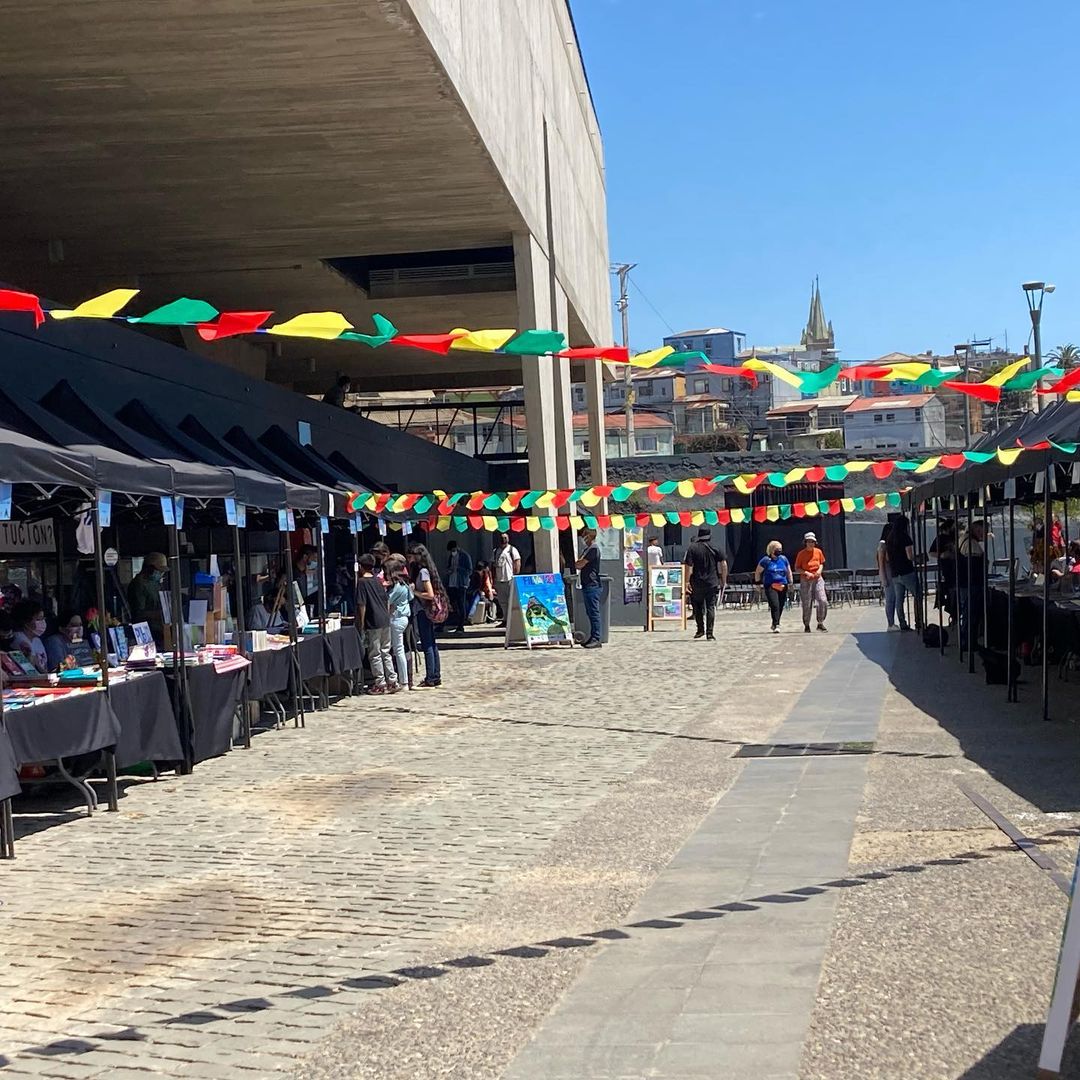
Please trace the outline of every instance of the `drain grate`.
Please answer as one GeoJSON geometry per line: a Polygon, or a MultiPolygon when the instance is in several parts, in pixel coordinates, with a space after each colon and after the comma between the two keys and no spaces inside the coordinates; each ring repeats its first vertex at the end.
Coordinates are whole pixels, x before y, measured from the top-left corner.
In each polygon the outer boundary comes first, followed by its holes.
{"type": "Polygon", "coordinates": [[[874,752],[874,742],[823,742],[814,743],[743,744],[734,755],[735,758],[766,758],[791,757],[868,755],[874,752]]]}

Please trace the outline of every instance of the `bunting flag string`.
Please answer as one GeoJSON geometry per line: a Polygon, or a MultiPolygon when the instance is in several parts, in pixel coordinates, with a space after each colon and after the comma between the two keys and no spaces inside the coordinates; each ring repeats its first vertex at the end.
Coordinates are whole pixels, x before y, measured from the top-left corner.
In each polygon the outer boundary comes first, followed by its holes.
{"type": "Polygon", "coordinates": [[[605,499],[622,504],[638,493],[654,503],[668,497],[691,498],[707,497],[728,483],[745,496],[763,485],[779,489],[798,483],[841,483],[850,475],[869,471],[881,481],[897,472],[922,475],[940,467],[954,471],[970,463],[983,464],[994,459],[1011,466],[1022,452],[1052,449],[1068,455],[1076,455],[1080,444],[1043,442],[1030,446],[1003,447],[992,451],[965,450],[914,460],[854,460],[835,464],[794,467],[785,472],[732,473],[661,481],[634,481],[572,489],[524,490],[496,492],[481,491],[448,493],[441,491],[399,494],[350,491],[347,497],[347,512],[406,513],[451,516],[462,509],[472,514],[497,512],[503,514],[532,509],[559,509],[573,505],[592,509],[605,499]]]}
{"type": "Polygon", "coordinates": [[[442,531],[533,532],[588,528],[620,528],[638,526],[661,527],[666,524],[689,526],[725,526],[731,524],[764,523],[877,510],[901,507],[904,490],[859,497],[742,507],[680,511],[595,515],[590,514],[550,516],[490,514],[432,515],[425,522],[428,531],[442,531]]]}
{"type": "Polygon", "coordinates": [[[715,364],[701,351],[677,351],[669,345],[632,355],[625,347],[567,347],[565,335],[552,329],[455,329],[439,334],[402,334],[385,316],[373,314],[374,333],[360,332],[342,313],[330,311],[301,313],[276,322],[273,310],[220,312],[204,300],[182,297],[139,316],[122,314],[139,293],[137,289],[117,288],[72,307],[44,309],[38,295],[0,288],[0,312],[28,312],[37,328],[46,320],[105,319],[136,325],[192,326],[204,340],[213,341],[247,334],[353,342],[377,349],[385,346],[408,347],[446,356],[459,351],[497,355],[546,356],[566,359],[626,363],[637,369],[684,368],[692,362],[697,370],[741,378],[756,386],[760,374],[781,380],[805,395],[819,394],[838,381],[904,381],[922,389],[950,389],[992,404],[1000,401],[1002,392],[1021,391],[1071,395],[1068,400],[1080,400],[1080,369],[1066,375],[1061,367],[1045,366],[1035,371],[1025,370],[1029,362],[1026,356],[977,383],[969,382],[958,367],[935,368],[929,363],[912,361],[885,365],[867,364],[844,368],[837,362],[819,371],[794,369],[754,355],[735,365],[715,364]],[[1047,379],[1059,380],[1045,387],[1037,384],[1047,379]]]}

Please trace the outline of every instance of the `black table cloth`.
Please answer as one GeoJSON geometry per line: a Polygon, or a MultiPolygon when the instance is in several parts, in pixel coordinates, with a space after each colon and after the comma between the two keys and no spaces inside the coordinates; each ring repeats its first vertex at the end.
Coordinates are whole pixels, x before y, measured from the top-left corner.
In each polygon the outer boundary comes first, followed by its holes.
{"type": "Polygon", "coordinates": [[[4,719],[16,761],[20,764],[47,761],[89,753],[116,745],[120,737],[121,725],[104,692],[94,691],[53,698],[29,707],[5,710],[4,719]]]}
{"type": "Polygon", "coordinates": [[[363,662],[361,640],[358,632],[352,625],[330,633],[326,635],[327,646],[330,656],[333,674],[342,675],[361,669],[363,662]]]}
{"type": "MultiPolygon", "coordinates": [[[[190,665],[186,670],[189,698],[194,726],[193,764],[225,753],[231,748],[236,707],[241,698],[248,667],[219,674],[213,664],[190,665]]],[[[171,693],[176,694],[176,682],[168,668],[166,673],[171,693]]]]}
{"type": "Polygon", "coordinates": [[[326,641],[323,635],[310,635],[301,637],[298,644],[301,678],[305,681],[313,678],[330,674],[327,653],[326,641]]]}
{"type": "Polygon", "coordinates": [[[287,690],[290,684],[291,666],[291,647],[257,651],[251,654],[249,695],[252,700],[257,700],[273,693],[281,693],[287,690]]]}
{"type": "Polygon", "coordinates": [[[21,789],[18,778],[18,764],[10,738],[5,728],[0,727],[0,802],[20,793],[21,789]]]}
{"type": "Polygon", "coordinates": [[[117,765],[122,768],[145,761],[181,761],[184,755],[166,680],[161,672],[155,671],[113,683],[110,687],[111,704],[120,724],[120,736],[116,749],[117,765]]]}

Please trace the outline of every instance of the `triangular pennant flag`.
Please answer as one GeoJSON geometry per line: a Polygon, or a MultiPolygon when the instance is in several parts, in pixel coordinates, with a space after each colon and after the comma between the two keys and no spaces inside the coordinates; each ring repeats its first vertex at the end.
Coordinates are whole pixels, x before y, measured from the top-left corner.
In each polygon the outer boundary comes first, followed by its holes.
{"type": "Polygon", "coordinates": [[[139,317],[129,317],[128,322],[139,325],[187,325],[209,322],[218,316],[218,310],[205,301],[182,297],[139,317]]]}
{"type": "Polygon", "coordinates": [[[380,314],[376,313],[372,315],[372,321],[376,329],[376,334],[366,334],[354,331],[346,331],[339,335],[341,340],[356,341],[367,345],[373,348],[378,348],[392,341],[397,336],[397,329],[390,321],[380,314]]]}
{"type": "Polygon", "coordinates": [[[39,298],[35,295],[29,293],[7,289],[0,289],[0,311],[17,312],[28,312],[33,314],[35,321],[35,327],[39,327],[44,320],[44,315],[41,308],[39,298]]]}
{"type": "Polygon", "coordinates": [[[71,318],[112,318],[139,293],[139,289],[115,289],[76,305],[75,309],[51,309],[48,314],[51,318],[63,320],[71,318]]]}
{"type": "Polygon", "coordinates": [[[671,346],[663,346],[663,347],[639,354],[630,357],[628,362],[631,366],[641,368],[651,368],[657,366],[662,360],[676,352],[671,346]]]}
{"type": "Polygon", "coordinates": [[[514,355],[526,355],[539,356],[554,353],[558,353],[565,347],[565,336],[560,332],[548,330],[526,330],[519,333],[504,344],[501,351],[514,355]]]}
{"type": "Polygon", "coordinates": [[[629,357],[629,349],[619,346],[597,347],[590,346],[565,349],[557,353],[558,357],[570,359],[596,359],[619,363],[626,363],[629,357]]]}
{"type": "Polygon", "coordinates": [[[454,342],[461,335],[456,333],[446,334],[396,335],[391,341],[391,345],[410,347],[440,354],[446,355],[454,342]]]}
{"type": "Polygon", "coordinates": [[[455,328],[452,332],[455,338],[451,345],[452,350],[476,351],[481,352],[493,352],[498,350],[517,334],[515,330],[487,330],[469,331],[462,328],[455,328]]]}
{"type": "Polygon", "coordinates": [[[353,329],[353,325],[342,314],[335,312],[313,312],[302,314],[268,328],[267,333],[282,336],[315,338],[325,340],[336,340],[342,332],[353,329]]]}
{"type": "Polygon", "coordinates": [[[273,313],[272,311],[258,311],[254,312],[222,312],[215,321],[199,323],[196,328],[199,335],[203,340],[212,341],[244,334],[255,333],[273,313]]]}

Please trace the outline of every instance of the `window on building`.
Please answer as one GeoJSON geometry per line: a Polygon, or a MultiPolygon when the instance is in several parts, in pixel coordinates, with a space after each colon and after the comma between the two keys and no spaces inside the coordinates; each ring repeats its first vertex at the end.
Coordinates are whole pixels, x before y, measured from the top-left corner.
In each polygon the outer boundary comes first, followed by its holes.
{"type": "Polygon", "coordinates": [[[914,419],[916,422],[920,422],[922,418],[922,409],[914,409],[914,419]]]}
{"type": "Polygon", "coordinates": [[[873,419],[873,423],[883,423],[883,418],[882,414],[874,414],[873,419]]]}
{"type": "Polygon", "coordinates": [[[908,444],[910,448],[917,448],[920,444],[916,441],[912,441],[908,444]]]}
{"type": "Polygon", "coordinates": [[[636,446],[639,452],[655,452],[657,449],[657,436],[636,435],[636,446]]]}
{"type": "Polygon", "coordinates": [[[642,397],[652,397],[654,393],[654,387],[651,381],[646,381],[641,384],[639,391],[639,395],[642,397]]]}
{"type": "Polygon", "coordinates": [[[703,340],[703,350],[707,356],[711,356],[713,351],[713,341],[710,337],[703,340]]]}
{"type": "Polygon", "coordinates": [[[590,451],[590,447],[589,440],[587,439],[582,442],[581,447],[583,454],[588,454],[590,451]]]}
{"type": "Polygon", "coordinates": [[[692,393],[697,394],[708,393],[708,382],[707,378],[695,378],[692,382],[692,393]]]}
{"type": "Polygon", "coordinates": [[[895,422],[896,417],[895,413],[885,413],[885,422],[891,423],[895,422]]]}

